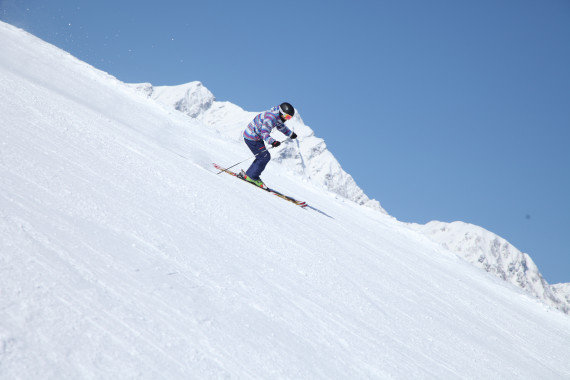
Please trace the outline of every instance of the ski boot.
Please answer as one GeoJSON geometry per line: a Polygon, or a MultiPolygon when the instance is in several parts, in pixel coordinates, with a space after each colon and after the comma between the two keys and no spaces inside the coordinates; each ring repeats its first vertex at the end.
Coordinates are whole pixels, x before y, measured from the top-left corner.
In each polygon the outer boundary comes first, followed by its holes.
{"type": "Polygon", "coordinates": [[[239,178],[248,182],[264,189],[268,189],[268,188],[263,182],[261,179],[257,180],[255,180],[252,178],[246,175],[246,174],[242,169],[241,172],[236,176],[239,178]]]}

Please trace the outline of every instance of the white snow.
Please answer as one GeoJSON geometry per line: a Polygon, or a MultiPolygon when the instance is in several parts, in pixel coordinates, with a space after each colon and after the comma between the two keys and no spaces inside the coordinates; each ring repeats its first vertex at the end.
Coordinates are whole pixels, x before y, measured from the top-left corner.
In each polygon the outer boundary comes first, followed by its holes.
{"type": "MultiPolygon", "coordinates": [[[[274,379],[330,379],[391,378],[570,379],[570,318],[514,287],[472,266],[430,239],[388,215],[327,190],[318,183],[300,179],[287,163],[289,155],[269,164],[263,179],[279,190],[303,200],[322,212],[298,207],[224,174],[216,175],[210,163],[231,164],[249,154],[243,143],[205,122],[171,110],[113,78],[22,31],[0,22],[0,332],[0,378],[5,379],[274,379]]],[[[286,149],[303,151],[304,138],[286,149]]]]}
{"type": "Polygon", "coordinates": [[[564,284],[559,285],[557,290],[546,282],[535,263],[529,255],[521,252],[507,241],[499,236],[478,226],[462,222],[445,223],[433,220],[425,225],[411,224],[412,227],[426,234],[429,238],[480,268],[525,290],[536,297],[566,313],[570,312],[570,297],[564,297],[565,289],[564,284]]]}

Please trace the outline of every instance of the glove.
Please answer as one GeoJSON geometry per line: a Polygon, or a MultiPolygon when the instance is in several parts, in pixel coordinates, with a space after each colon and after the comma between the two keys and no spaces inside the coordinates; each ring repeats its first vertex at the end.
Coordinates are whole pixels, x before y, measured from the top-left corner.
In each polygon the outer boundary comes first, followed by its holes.
{"type": "Polygon", "coordinates": [[[292,133],[290,137],[292,139],[296,139],[297,138],[297,134],[293,132],[292,133]]]}
{"type": "Polygon", "coordinates": [[[271,144],[273,148],[277,147],[281,145],[281,142],[277,141],[275,141],[271,144]]]}

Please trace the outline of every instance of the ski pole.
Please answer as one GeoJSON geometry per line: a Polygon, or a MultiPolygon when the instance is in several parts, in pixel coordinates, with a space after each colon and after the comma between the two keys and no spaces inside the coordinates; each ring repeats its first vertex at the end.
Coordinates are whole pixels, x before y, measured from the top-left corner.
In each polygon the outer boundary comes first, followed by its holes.
{"type": "MultiPolygon", "coordinates": [[[[258,152],[258,153],[245,159],[244,160],[237,163],[220,171],[217,173],[215,174],[219,174],[236,166],[252,158],[256,157],[263,152],[258,152]]],[[[274,147],[272,146],[268,148],[266,149],[271,149],[274,147]]],[[[288,140],[285,140],[279,143],[283,143],[288,140]]]]}
{"type": "Polygon", "coordinates": [[[250,159],[255,157],[259,154],[262,152],[258,153],[253,156],[249,157],[244,160],[237,163],[218,172],[217,174],[219,174],[236,166],[250,159]]]}

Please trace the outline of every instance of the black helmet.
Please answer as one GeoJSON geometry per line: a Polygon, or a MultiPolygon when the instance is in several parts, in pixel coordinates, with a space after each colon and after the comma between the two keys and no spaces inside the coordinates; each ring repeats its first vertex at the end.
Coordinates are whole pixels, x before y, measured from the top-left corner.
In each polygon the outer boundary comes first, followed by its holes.
{"type": "Polygon", "coordinates": [[[279,106],[280,116],[283,118],[288,120],[289,119],[294,116],[295,112],[295,110],[291,104],[286,102],[284,102],[279,106]],[[288,115],[290,116],[289,118],[285,117],[284,116],[284,115],[288,115]]]}

